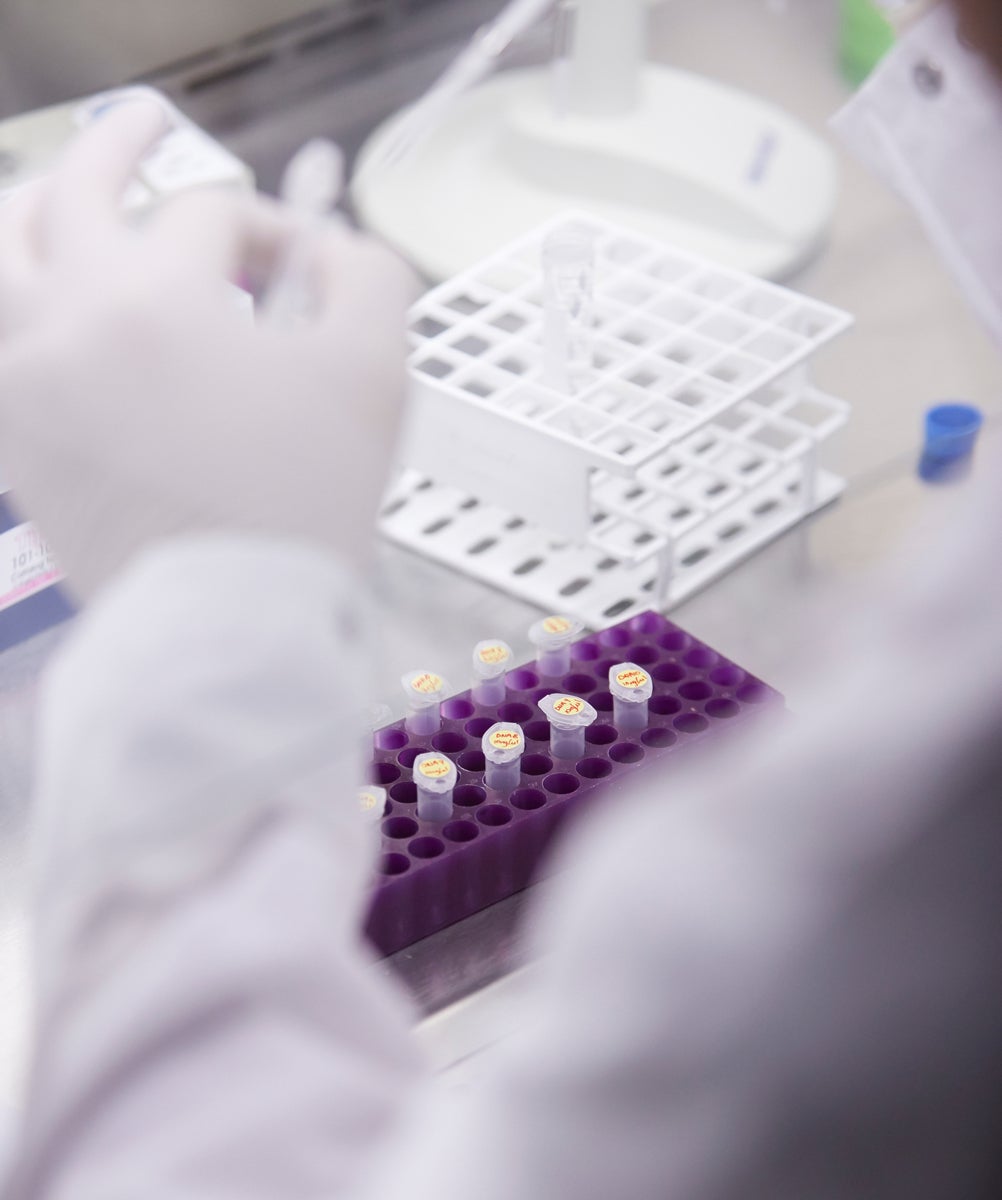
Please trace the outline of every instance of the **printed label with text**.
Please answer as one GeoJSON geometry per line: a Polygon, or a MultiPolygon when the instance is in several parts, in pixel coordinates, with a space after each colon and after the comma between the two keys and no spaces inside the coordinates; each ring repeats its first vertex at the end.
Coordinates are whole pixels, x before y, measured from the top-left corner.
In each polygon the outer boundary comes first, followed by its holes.
{"type": "Polygon", "coordinates": [[[49,547],[33,524],[28,522],[0,534],[0,611],[62,580],[64,575],[55,562],[49,547]]]}

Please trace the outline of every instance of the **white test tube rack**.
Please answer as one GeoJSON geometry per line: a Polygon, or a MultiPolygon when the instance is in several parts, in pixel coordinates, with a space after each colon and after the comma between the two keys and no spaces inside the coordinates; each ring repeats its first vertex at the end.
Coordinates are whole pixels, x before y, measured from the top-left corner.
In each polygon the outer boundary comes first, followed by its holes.
{"type": "Polygon", "coordinates": [[[819,448],[848,419],[849,405],[811,384],[809,358],[852,324],[849,314],[796,292],[670,247],[591,215],[567,213],[429,292],[411,311],[411,397],[400,456],[405,469],[387,494],[380,527],[392,539],[516,596],[599,628],[648,608],[672,607],[839,494],[845,482],[819,466],[819,448]],[[590,384],[570,394],[543,380],[541,247],[558,228],[589,236],[595,242],[594,371],[590,384]]]}

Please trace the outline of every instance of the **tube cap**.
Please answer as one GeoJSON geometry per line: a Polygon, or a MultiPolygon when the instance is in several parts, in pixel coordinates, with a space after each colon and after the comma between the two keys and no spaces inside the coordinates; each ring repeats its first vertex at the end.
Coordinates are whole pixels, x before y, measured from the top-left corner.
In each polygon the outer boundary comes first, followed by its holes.
{"type": "Polygon", "coordinates": [[[650,699],[653,692],[653,683],[649,673],[634,663],[624,662],[612,666],[609,670],[609,690],[615,698],[628,703],[640,703],[650,699]]]}
{"type": "Polygon", "coordinates": [[[563,729],[569,729],[591,725],[598,717],[597,709],[581,698],[561,693],[553,693],[539,700],[538,705],[553,726],[563,729]]]}
{"type": "Polygon", "coordinates": [[[440,753],[430,752],[418,756],[413,763],[413,781],[422,791],[438,794],[445,794],[455,787],[458,775],[456,765],[449,759],[440,753]]]}
{"type": "Polygon", "coordinates": [[[386,806],[387,794],[385,788],[373,785],[360,790],[358,795],[360,811],[366,823],[376,826],[382,820],[386,806]]]}
{"type": "Polygon", "coordinates": [[[497,766],[514,761],[522,756],[525,745],[523,731],[518,724],[499,722],[491,726],[482,736],[482,750],[486,758],[497,766]]]}
{"type": "Polygon", "coordinates": [[[972,455],[983,420],[983,413],[973,405],[959,402],[949,402],[935,405],[927,411],[925,417],[925,439],[919,471],[922,478],[931,481],[961,474],[972,455]]]}
{"type": "Polygon", "coordinates": [[[441,702],[448,686],[443,678],[433,672],[425,671],[413,671],[402,676],[401,684],[412,708],[425,708],[441,702]]]}
{"type": "Polygon", "coordinates": [[[476,677],[480,679],[495,679],[506,672],[514,657],[511,647],[506,643],[497,639],[478,642],[473,651],[473,670],[476,677]]]}
{"type": "Polygon", "coordinates": [[[580,620],[563,614],[554,614],[534,623],[529,630],[529,639],[534,646],[546,649],[559,649],[568,644],[582,631],[583,624],[580,620]]]}

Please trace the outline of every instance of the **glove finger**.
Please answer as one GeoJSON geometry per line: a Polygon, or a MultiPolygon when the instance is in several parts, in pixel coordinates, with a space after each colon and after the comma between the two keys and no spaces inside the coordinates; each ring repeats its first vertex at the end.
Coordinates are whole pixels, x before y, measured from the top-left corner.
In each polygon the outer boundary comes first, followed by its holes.
{"type": "Polygon", "coordinates": [[[12,277],[22,278],[38,266],[40,253],[39,236],[39,213],[47,180],[39,179],[24,185],[0,205],[0,284],[12,277]]]}
{"type": "Polygon", "coordinates": [[[167,116],[162,107],[151,100],[138,100],[117,106],[83,131],[68,148],[59,167],[48,183],[42,214],[42,252],[57,262],[91,265],[106,254],[110,237],[122,228],[121,202],[124,191],[142,157],[168,128],[167,116]]]}
{"type": "Polygon", "coordinates": [[[183,194],[168,202],[152,217],[145,234],[151,251],[166,267],[197,272],[201,277],[244,283],[254,291],[278,270],[296,233],[295,223],[279,205],[263,197],[221,189],[204,189],[183,194]]]}
{"type": "MultiPolygon", "coordinates": [[[[415,278],[399,258],[370,239],[336,229],[310,242],[312,307],[310,318],[292,329],[277,332],[276,337],[294,347],[301,370],[330,381],[330,396],[343,395],[336,424],[341,436],[350,428],[352,438],[359,437],[358,462],[368,462],[371,477],[382,479],[389,466],[406,396],[406,310],[415,293],[415,278]]],[[[303,416],[304,428],[317,419],[314,412],[303,416]]],[[[324,392],[315,388],[310,401],[324,392]]]]}
{"type": "Polygon", "coordinates": [[[39,267],[38,217],[41,195],[46,181],[39,180],[25,186],[0,206],[0,336],[7,335],[26,318],[31,286],[37,279],[39,267]]]}
{"type": "Polygon", "coordinates": [[[312,330],[325,337],[328,325],[344,323],[347,327],[364,328],[371,323],[403,330],[407,309],[418,297],[420,290],[417,277],[398,255],[373,239],[353,233],[343,226],[331,226],[310,242],[309,251],[311,275],[310,283],[318,314],[312,330]]]}

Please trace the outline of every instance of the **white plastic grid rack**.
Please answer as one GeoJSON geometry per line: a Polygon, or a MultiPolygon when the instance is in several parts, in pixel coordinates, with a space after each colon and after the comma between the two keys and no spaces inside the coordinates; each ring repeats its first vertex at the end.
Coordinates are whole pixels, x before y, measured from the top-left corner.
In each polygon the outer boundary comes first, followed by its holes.
{"type": "Polygon", "coordinates": [[[403,458],[408,467],[387,498],[381,525],[388,537],[546,608],[572,611],[592,626],[601,626],[641,608],[674,604],[839,493],[842,482],[817,467],[818,446],[847,420],[849,405],[812,387],[806,369],[809,356],[852,324],[848,314],[767,282],[680,252],[592,217],[573,214],[548,223],[477,266],[430,291],[414,308],[411,323],[412,412],[403,458]],[[577,394],[565,394],[541,382],[542,246],[548,233],[570,227],[595,239],[595,374],[577,394]]]}

